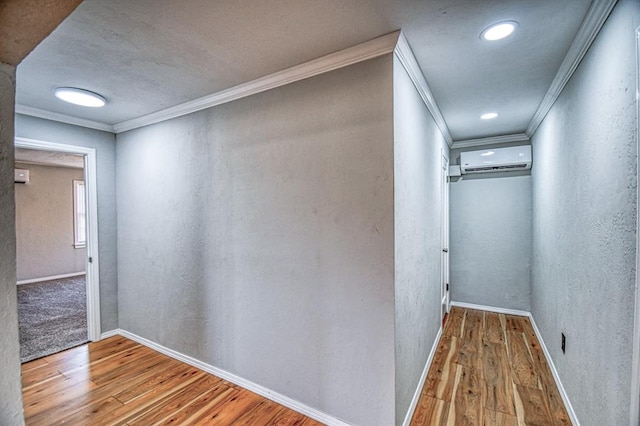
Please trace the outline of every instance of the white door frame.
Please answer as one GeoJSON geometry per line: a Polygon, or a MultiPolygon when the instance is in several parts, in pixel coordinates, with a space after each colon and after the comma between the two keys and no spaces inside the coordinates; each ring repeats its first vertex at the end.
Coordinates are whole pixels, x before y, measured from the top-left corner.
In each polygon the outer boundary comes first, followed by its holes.
{"type": "Polygon", "coordinates": [[[442,251],[441,254],[441,314],[440,321],[444,318],[445,314],[449,312],[450,308],[450,291],[449,276],[449,194],[448,171],[449,159],[446,155],[443,148],[441,152],[441,242],[442,251]]]}
{"type": "MultiPolygon", "coordinates": [[[[640,202],[640,198],[637,198],[637,216],[636,247],[636,271],[635,294],[635,307],[634,330],[632,355],[631,388],[630,415],[630,425],[633,426],[640,424],[640,294],[638,286],[638,269],[640,266],[640,253],[639,249],[640,239],[640,202]]],[[[640,153],[640,53],[640,26],[636,31],[636,100],[637,116],[636,120],[637,154],[640,153]]],[[[637,178],[640,177],[640,171],[637,170],[637,178]]],[[[637,197],[640,195],[637,191],[637,197]]]]}
{"type": "Polygon", "coordinates": [[[85,188],[87,215],[87,264],[86,273],[87,323],[88,341],[99,341],[101,336],[100,314],[99,277],[99,253],[97,207],[97,173],[96,152],[94,148],[62,144],[45,141],[15,137],[15,148],[35,149],[84,155],[84,164],[85,188]]]}

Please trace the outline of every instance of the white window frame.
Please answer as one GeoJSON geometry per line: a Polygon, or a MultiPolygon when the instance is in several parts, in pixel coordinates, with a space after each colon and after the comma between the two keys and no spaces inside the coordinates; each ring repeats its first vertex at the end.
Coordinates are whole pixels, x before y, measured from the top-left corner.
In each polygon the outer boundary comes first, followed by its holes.
{"type": "Polygon", "coordinates": [[[73,203],[74,207],[73,211],[74,227],[74,247],[77,249],[86,247],[86,199],[85,184],[83,180],[73,180],[73,203]]]}

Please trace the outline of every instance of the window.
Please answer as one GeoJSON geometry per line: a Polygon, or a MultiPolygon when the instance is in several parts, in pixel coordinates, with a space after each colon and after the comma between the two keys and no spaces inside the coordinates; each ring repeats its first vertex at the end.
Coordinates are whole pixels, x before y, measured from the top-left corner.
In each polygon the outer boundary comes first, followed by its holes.
{"type": "Polygon", "coordinates": [[[80,181],[74,180],[73,183],[74,207],[74,248],[84,248],[86,245],[86,215],[85,192],[85,186],[84,181],[80,181]]]}

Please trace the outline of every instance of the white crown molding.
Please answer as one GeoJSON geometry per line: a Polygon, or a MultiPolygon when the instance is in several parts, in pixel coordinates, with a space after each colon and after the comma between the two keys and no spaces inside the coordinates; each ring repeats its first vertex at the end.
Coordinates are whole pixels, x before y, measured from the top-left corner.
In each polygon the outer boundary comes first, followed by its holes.
{"type": "Polygon", "coordinates": [[[16,105],[16,113],[113,133],[120,133],[175,118],[246,97],[275,88],[371,59],[393,52],[401,31],[396,31],[363,43],[263,77],[190,101],[159,111],[113,125],[79,118],[23,105],[16,105]]]}
{"type": "Polygon", "coordinates": [[[311,407],[305,404],[271,390],[267,388],[231,373],[184,354],[122,329],[117,329],[104,334],[104,336],[112,336],[117,334],[141,344],[170,357],[214,375],[228,381],[268,399],[329,426],[349,426],[348,424],[336,418],[311,407]]]}
{"type": "Polygon", "coordinates": [[[426,81],[424,76],[417,62],[409,44],[402,32],[398,39],[397,45],[393,51],[407,72],[435,121],[449,147],[452,146],[453,140],[445,120],[426,81]]]}
{"type": "Polygon", "coordinates": [[[546,94],[539,106],[528,126],[525,132],[530,138],[544,119],[579,65],[617,2],[617,0],[593,0],[593,1],[580,27],[572,44],[546,94]]]}
{"type": "Polygon", "coordinates": [[[514,142],[529,142],[529,137],[524,133],[517,133],[519,134],[514,134],[499,136],[465,140],[458,141],[454,141],[452,145],[452,149],[464,148],[471,147],[483,146],[491,144],[496,144],[514,142]]]}
{"type": "Polygon", "coordinates": [[[442,326],[441,326],[436,336],[419,381],[413,397],[402,424],[404,426],[409,426],[414,414],[422,392],[428,373],[430,367],[432,363],[442,335],[443,330],[442,326]]]}
{"type": "Polygon", "coordinates": [[[75,117],[40,109],[18,104],[15,107],[15,112],[19,114],[70,124],[87,128],[114,133],[114,127],[108,124],[90,120],[75,117]]]}
{"type": "Polygon", "coordinates": [[[397,31],[360,44],[263,77],[184,103],[159,111],[114,125],[115,132],[120,133],[175,118],[246,97],[328,72],[393,52],[401,32],[397,31]]]}

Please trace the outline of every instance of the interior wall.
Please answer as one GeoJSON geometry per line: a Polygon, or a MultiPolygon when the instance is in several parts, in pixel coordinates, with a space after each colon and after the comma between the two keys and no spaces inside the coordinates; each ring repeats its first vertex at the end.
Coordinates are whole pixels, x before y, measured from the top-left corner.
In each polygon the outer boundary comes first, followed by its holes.
{"type": "Polygon", "coordinates": [[[407,412],[440,327],[441,233],[441,157],[449,155],[448,147],[434,120],[400,61],[394,57],[394,186],[395,226],[395,316],[396,424],[401,424],[407,412]]]}
{"type": "Polygon", "coordinates": [[[392,58],[388,55],[196,113],[117,135],[119,311],[121,328],[235,374],[351,424],[386,425],[394,423],[394,313],[392,58]]]}
{"type": "Polygon", "coordinates": [[[86,248],[74,248],[74,205],[73,180],[84,181],[84,170],[75,168],[16,163],[16,167],[30,171],[30,183],[15,185],[16,215],[16,247],[17,253],[16,264],[18,281],[82,272],[86,270],[86,248]]]}
{"type": "Polygon", "coordinates": [[[24,425],[19,350],[15,256],[16,250],[14,180],[14,143],[15,67],[0,63],[0,228],[0,317],[2,326],[0,328],[0,425],[24,425]]]}
{"type": "Polygon", "coordinates": [[[450,266],[451,300],[458,302],[463,302],[501,308],[530,311],[531,277],[532,201],[531,176],[515,172],[504,172],[488,175],[466,175],[461,178],[453,178],[450,187],[450,266]]]}
{"type": "Polygon", "coordinates": [[[99,239],[101,328],[103,332],[118,328],[118,302],[116,227],[115,163],[115,135],[111,133],[85,128],[24,115],[16,114],[15,121],[15,136],[20,137],[76,146],[95,148],[97,156],[98,235],[99,239]]]}
{"type": "Polygon", "coordinates": [[[533,137],[533,233],[532,312],[577,415],[582,425],[629,424],[632,344],[635,290],[637,178],[635,29],[640,25],[640,3],[633,0],[620,0],[577,70],[533,137]],[[561,332],[567,334],[566,353],[560,350],[561,332]]]}

